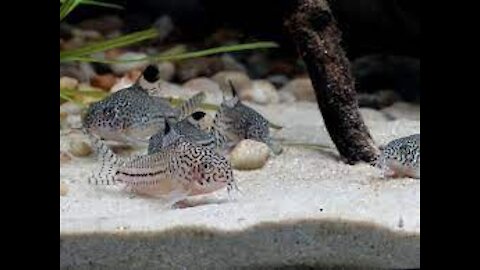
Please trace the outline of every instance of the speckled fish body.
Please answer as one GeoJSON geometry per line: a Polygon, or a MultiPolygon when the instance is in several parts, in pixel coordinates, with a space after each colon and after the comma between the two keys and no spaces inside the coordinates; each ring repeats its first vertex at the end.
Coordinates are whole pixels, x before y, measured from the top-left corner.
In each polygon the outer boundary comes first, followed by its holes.
{"type": "MultiPolygon", "coordinates": [[[[201,129],[198,121],[200,120],[198,117],[203,117],[204,113],[197,112],[184,119],[172,125],[178,134],[184,136],[185,139],[194,144],[205,147],[212,150],[216,151],[217,143],[215,137],[211,132],[207,131],[201,129]],[[201,115],[197,117],[196,115],[201,115]]],[[[149,143],[148,149],[148,153],[151,154],[161,151],[163,142],[165,136],[162,132],[158,132],[150,138],[149,143]]]]}
{"type": "Polygon", "coordinates": [[[176,119],[181,112],[177,109],[171,107],[167,101],[159,98],[151,97],[148,93],[138,86],[135,85],[114,93],[105,99],[95,103],[90,106],[83,120],[83,126],[91,132],[99,136],[103,139],[124,142],[138,141],[145,142],[153,134],[164,128],[165,122],[165,117],[172,119],[176,119]]]}
{"type": "Polygon", "coordinates": [[[117,141],[132,144],[146,144],[151,136],[164,130],[166,118],[174,122],[188,114],[201,104],[205,97],[205,93],[195,95],[182,104],[180,108],[172,108],[167,100],[157,97],[150,96],[144,89],[137,85],[134,86],[118,91],[105,99],[91,105],[84,118],[83,125],[91,132],[107,140],[117,141]]]}
{"type": "Polygon", "coordinates": [[[270,147],[275,154],[279,154],[282,150],[278,144],[274,143],[270,136],[269,123],[264,117],[253,109],[245,105],[239,100],[237,96],[234,96],[233,98],[223,101],[218,112],[214,120],[214,130],[216,130],[219,140],[227,140],[223,144],[227,147],[232,147],[244,139],[250,139],[265,143],[270,147]]]}
{"type": "Polygon", "coordinates": [[[127,190],[139,195],[167,198],[174,203],[183,199],[187,196],[206,194],[227,187],[228,192],[237,188],[230,163],[226,158],[207,148],[191,143],[167,124],[165,137],[162,141],[162,150],[153,154],[143,155],[122,161],[101,141],[91,136],[94,146],[102,163],[101,170],[90,177],[90,182],[103,184],[118,183],[123,184],[127,190]]]}
{"type": "Polygon", "coordinates": [[[397,139],[390,142],[385,146],[380,155],[376,164],[382,171],[382,175],[385,177],[405,177],[420,178],[420,134],[415,134],[397,139]]]}

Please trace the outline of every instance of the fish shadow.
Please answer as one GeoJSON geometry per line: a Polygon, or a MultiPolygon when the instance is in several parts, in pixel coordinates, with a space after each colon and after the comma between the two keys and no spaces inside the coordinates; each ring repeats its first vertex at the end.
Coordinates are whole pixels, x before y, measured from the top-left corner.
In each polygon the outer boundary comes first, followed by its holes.
{"type": "Polygon", "coordinates": [[[233,200],[226,198],[218,198],[204,197],[206,198],[201,198],[197,199],[189,198],[185,199],[174,204],[172,208],[175,209],[183,209],[195,207],[211,205],[216,204],[221,205],[219,204],[229,203],[233,201],[233,200]]]}

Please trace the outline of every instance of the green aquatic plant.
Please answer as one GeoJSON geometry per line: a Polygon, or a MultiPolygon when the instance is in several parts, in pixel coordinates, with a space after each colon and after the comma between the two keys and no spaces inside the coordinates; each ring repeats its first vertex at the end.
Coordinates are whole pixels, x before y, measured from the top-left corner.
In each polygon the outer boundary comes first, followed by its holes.
{"type": "Polygon", "coordinates": [[[59,0],[61,1],[59,2],[63,4],[61,7],[60,14],[60,21],[64,18],[77,6],[81,4],[88,5],[117,9],[123,9],[123,7],[119,5],[100,1],[88,0],[73,1],[63,0],[59,0]]]}
{"type": "MultiPolygon", "coordinates": [[[[101,63],[122,63],[146,61],[152,62],[169,61],[177,61],[201,57],[228,52],[239,52],[237,51],[279,47],[275,42],[257,42],[253,43],[239,44],[217,47],[193,52],[189,52],[170,54],[161,54],[149,56],[142,58],[126,60],[111,60],[85,56],[87,54],[112,49],[109,45],[107,49],[106,45],[102,50],[100,47],[105,44],[91,44],[93,49],[85,50],[82,48],[73,52],[61,54],[61,61],[72,61],[96,62],[101,63]]],[[[116,47],[122,47],[116,40],[111,44],[115,44],[116,47]]],[[[145,30],[147,31],[151,31],[156,29],[145,30]]]]}
{"type": "MultiPolygon", "coordinates": [[[[128,60],[112,60],[91,56],[97,53],[117,48],[124,47],[144,41],[155,39],[159,34],[158,29],[153,28],[144,30],[97,42],[91,43],[79,48],[60,51],[60,63],[77,61],[82,62],[115,63],[123,63],[143,61],[147,61],[150,63],[162,61],[179,61],[194,58],[229,52],[234,52],[248,50],[271,48],[278,47],[277,43],[271,42],[258,42],[217,47],[193,52],[186,52],[186,48],[177,46],[165,52],[143,58],[128,60]]],[[[80,4],[100,6],[102,7],[122,9],[121,6],[100,1],[88,0],[61,0],[60,15],[60,22],[80,4]]],[[[69,89],[60,89],[60,98],[64,100],[74,100],[79,101],[78,97],[83,95],[92,96],[98,95],[102,99],[107,93],[100,95],[90,93],[99,91],[77,91],[69,89]]]]}
{"type": "Polygon", "coordinates": [[[81,61],[98,62],[102,60],[100,59],[96,60],[95,58],[90,58],[90,60],[87,60],[88,56],[96,53],[106,51],[112,49],[123,47],[146,40],[156,38],[159,34],[156,29],[152,28],[153,29],[149,29],[129,34],[107,40],[91,43],[79,48],[63,51],[60,52],[60,62],[81,61]]]}

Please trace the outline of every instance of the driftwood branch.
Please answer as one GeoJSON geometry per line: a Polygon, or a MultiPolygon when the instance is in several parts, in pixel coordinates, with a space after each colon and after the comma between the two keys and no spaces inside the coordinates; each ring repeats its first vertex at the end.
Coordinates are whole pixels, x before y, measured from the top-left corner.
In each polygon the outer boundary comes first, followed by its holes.
{"type": "Polygon", "coordinates": [[[284,24],[306,65],[314,88],[318,104],[328,131],[341,156],[347,163],[352,164],[360,161],[371,162],[377,156],[378,151],[360,114],[354,86],[354,81],[350,68],[349,62],[340,44],[341,40],[341,35],[326,0],[293,0],[285,11],[284,24]]]}

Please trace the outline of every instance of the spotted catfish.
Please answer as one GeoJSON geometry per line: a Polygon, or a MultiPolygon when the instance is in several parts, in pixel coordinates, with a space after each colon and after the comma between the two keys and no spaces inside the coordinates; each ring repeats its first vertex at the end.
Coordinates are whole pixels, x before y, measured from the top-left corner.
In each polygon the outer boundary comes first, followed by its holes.
{"type": "Polygon", "coordinates": [[[126,190],[139,195],[164,198],[173,204],[182,200],[189,196],[206,194],[226,187],[229,194],[233,190],[238,190],[230,163],[226,158],[207,148],[192,143],[183,136],[178,134],[174,127],[170,125],[169,121],[166,122],[161,150],[153,154],[143,155],[123,160],[110,150],[106,144],[95,136],[87,131],[101,164],[101,168],[89,177],[89,182],[95,184],[108,184],[123,185],[126,190]]]}
{"type": "Polygon", "coordinates": [[[420,178],[420,134],[414,134],[412,135],[396,139],[390,142],[383,148],[381,153],[377,160],[375,160],[374,165],[382,170],[382,177],[405,177],[420,178]]]}
{"type": "MultiPolygon", "coordinates": [[[[152,135],[163,130],[165,126],[165,119],[175,122],[187,116],[205,100],[205,94],[201,92],[188,99],[180,108],[173,108],[170,104],[167,99],[151,96],[137,81],[134,85],[116,92],[101,101],[91,104],[86,113],[83,119],[83,127],[89,131],[107,140],[117,141],[129,144],[146,144],[152,135]]],[[[144,79],[151,81],[158,77],[158,68],[149,65],[143,74],[144,79]]]]}
{"type": "MultiPolygon", "coordinates": [[[[205,147],[210,149],[216,151],[219,144],[216,139],[213,133],[203,128],[200,121],[206,116],[206,113],[201,111],[197,111],[177,123],[176,122],[173,126],[177,133],[184,136],[188,140],[193,143],[197,145],[205,147]]],[[[148,149],[148,153],[151,154],[161,151],[163,143],[165,136],[163,132],[158,132],[150,138],[149,143],[148,149]]]]}
{"type": "MultiPolygon", "coordinates": [[[[251,139],[266,143],[272,149],[275,154],[279,154],[282,150],[278,144],[274,143],[270,136],[269,131],[270,123],[256,111],[240,102],[232,85],[233,97],[230,99],[224,99],[216,115],[212,126],[200,125],[200,121],[207,115],[204,112],[198,111],[174,125],[177,131],[187,139],[196,144],[207,147],[223,155],[228,154],[229,150],[239,142],[244,139],[251,139]]],[[[149,144],[149,153],[154,153],[161,149],[163,133],[159,132],[151,137],[149,144]]]]}
{"type": "Polygon", "coordinates": [[[233,95],[231,99],[226,99],[225,97],[214,119],[214,131],[216,137],[224,147],[229,148],[235,145],[243,139],[250,139],[265,143],[270,147],[275,154],[279,154],[282,152],[282,148],[271,139],[269,128],[271,126],[270,122],[255,110],[243,104],[239,99],[239,98],[234,87],[230,80],[230,84],[233,95]]]}

